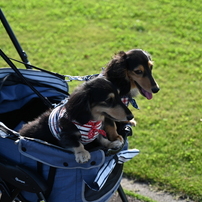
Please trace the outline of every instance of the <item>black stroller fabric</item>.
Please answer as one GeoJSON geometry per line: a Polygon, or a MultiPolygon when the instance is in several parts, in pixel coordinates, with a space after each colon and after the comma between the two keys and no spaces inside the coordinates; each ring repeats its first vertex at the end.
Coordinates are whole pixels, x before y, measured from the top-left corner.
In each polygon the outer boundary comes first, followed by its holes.
{"type": "MultiPolygon", "coordinates": [[[[17,131],[21,128],[22,124],[27,122],[34,118],[47,109],[47,108],[32,90],[18,78],[13,70],[9,68],[1,68],[0,71],[0,162],[9,161],[16,165],[27,169],[43,178],[44,182],[38,181],[43,184],[42,191],[48,202],[91,202],[107,202],[113,194],[119,187],[122,176],[123,163],[139,153],[138,149],[128,150],[127,140],[125,145],[119,153],[112,155],[106,156],[106,152],[100,149],[91,152],[91,157],[90,161],[84,164],[77,164],[73,154],[61,148],[36,139],[21,137],[17,131]],[[54,173],[50,181],[50,172],[53,167],[54,173]]],[[[65,80],[53,75],[44,72],[24,69],[20,71],[28,80],[41,94],[49,99],[53,103],[53,107],[68,97],[68,86],[65,80]]],[[[22,188],[21,196],[28,201],[36,202],[40,196],[35,193],[22,188]]],[[[23,187],[22,182],[26,185],[26,181],[17,176],[11,177],[15,182],[15,186],[23,187]]],[[[9,184],[8,179],[4,177],[3,168],[0,172],[1,183],[3,181],[9,184]]]]}

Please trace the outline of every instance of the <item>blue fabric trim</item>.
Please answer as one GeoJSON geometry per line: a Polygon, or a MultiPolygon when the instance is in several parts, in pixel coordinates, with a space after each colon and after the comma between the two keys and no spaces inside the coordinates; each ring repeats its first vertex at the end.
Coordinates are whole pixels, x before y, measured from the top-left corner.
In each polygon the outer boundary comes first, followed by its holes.
{"type": "Polygon", "coordinates": [[[36,142],[36,139],[26,138],[21,137],[19,141],[18,142],[18,148],[20,153],[25,156],[36,161],[38,161],[44,164],[58,168],[67,169],[90,169],[94,168],[99,167],[104,163],[105,159],[105,155],[103,151],[102,150],[98,150],[94,152],[91,152],[91,157],[90,161],[84,164],[80,164],[75,161],[75,155],[69,152],[62,149],[57,149],[57,147],[50,146],[47,142],[47,146],[42,140],[43,144],[39,142],[36,142]],[[97,163],[95,165],[91,165],[92,160],[93,161],[97,163]],[[68,166],[65,166],[64,162],[68,164],[68,166]],[[52,158],[47,158],[49,156],[52,158]],[[26,147],[26,152],[25,150],[26,147]]]}
{"type": "MultiPolygon", "coordinates": [[[[5,86],[1,89],[0,94],[0,113],[4,113],[18,109],[19,109],[32,99],[38,97],[27,85],[21,84],[17,84],[15,85],[9,86],[5,86]]],[[[57,97],[58,101],[65,99],[65,98],[67,95],[57,91],[57,90],[53,88],[43,87],[36,87],[35,85],[35,87],[43,96],[48,97],[57,97]]]]}

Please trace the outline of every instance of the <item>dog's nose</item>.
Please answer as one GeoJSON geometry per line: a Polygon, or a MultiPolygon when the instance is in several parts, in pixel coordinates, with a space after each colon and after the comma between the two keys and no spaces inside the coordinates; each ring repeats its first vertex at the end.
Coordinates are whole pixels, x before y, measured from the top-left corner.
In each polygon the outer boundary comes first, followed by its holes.
{"type": "Polygon", "coordinates": [[[127,115],[127,120],[130,120],[134,118],[135,117],[131,114],[129,115],[127,115]]]}
{"type": "Polygon", "coordinates": [[[160,89],[161,88],[155,87],[154,87],[151,89],[153,93],[157,93],[160,89]]]}

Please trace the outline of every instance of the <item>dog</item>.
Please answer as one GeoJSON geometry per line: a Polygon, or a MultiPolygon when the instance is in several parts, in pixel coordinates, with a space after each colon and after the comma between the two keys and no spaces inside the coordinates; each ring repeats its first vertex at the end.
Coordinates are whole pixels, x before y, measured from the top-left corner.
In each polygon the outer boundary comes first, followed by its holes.
{"type": "Polygon", "coordinates": [[[129,94],[130,93],[132,97],[136,96],[138,92],[134,89],[138,89],[138,90],[142,95],[148,99],[152,99],[152,95],[153,93],[157,93],[160,89],[157,83],[152,75],[153,63],[150,54],[143,50],[139,49],[133,49],[126,52],[122,51],[121,51],[113,57],[113,59],[109,62],[104,70],[103,74],[105,78],[106,78],[114,84],[120,92],[120,96],[124,96],[129,94]]]}
{"type": "MultiPolygon", "coordinates": [[[[126,52],[121,51],[113,57],[101,74],[107,79],[113,83],[119,91],[120,96],[125,98],[129,98],[136,97],[139,93],[145,97],[149,100],[153,98],[153,93],[157,93],[160,89],[152,74],[153,67],[153,63],[150,54],[143,50],[139,49],[133,49],[126,52]]],[[[134,126],[136,125],[136,121],[133,119],[130,123],[134,126]]],[[[128,105],[129,101],[128,103],[125,105],[128,105]]]]}
{"type": "Polygon", "coordinates": [[[116,126],[112,125],[106,128],[103,124],[105,118],[116,122],[132,120],[133,116],[131,112],[122,102],[118,94],[116,87],[108,80],[104,78],[95,78],[84,83],[75,90],[69,97],[67,102],[53,109],[47,111],[33,121],[25,124],[19,132],[21,136],[23,136],[40,139],[55,145],[60,146],[74,153],[76,162],[79,163],[86,163],[90,158],[90,153],[84,147],[84,145],[89,143],[96,139],[105,147],[110,148],[119,148],[123,143],[123,138],[116,131],[116,129],[111,129],[116,126]],[[107,138],[103,137],[107,135],[107,138]]]}

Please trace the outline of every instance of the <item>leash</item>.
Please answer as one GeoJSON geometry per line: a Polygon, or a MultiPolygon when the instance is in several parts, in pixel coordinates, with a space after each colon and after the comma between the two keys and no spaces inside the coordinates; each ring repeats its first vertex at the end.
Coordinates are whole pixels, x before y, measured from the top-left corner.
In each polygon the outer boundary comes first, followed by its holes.
{"type": "Polygon", "coordinates": [[[75,80],[80,81],[86,81],[90,80],[99,76],[99,74],[94,74],[92,75],[78,76],[64,75],[64,76],[69,78],[70,79],[65,81],[71,81],[75,80]]]}
{"type": "MultiPolygon", "coordinates": [[[[102,75],[98,74],[93,74],[93,75],[77,76],[66,75],[64,76],[69,78],[70,79],[65,81],[74,81],[72,80],[81,81],[87,81],[102,75]]],[[[122,98],[120,99],[126,99],[126,104],[124,100],[123,103],[127,106],[129,102],[134,108],[135,108],[139,110],[141,108],[139,108],[135,99],[130,96],[132,95],[127,95],[122,98]]]]}

